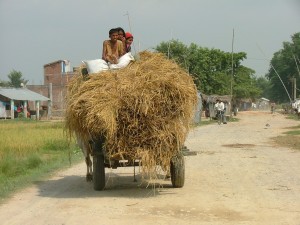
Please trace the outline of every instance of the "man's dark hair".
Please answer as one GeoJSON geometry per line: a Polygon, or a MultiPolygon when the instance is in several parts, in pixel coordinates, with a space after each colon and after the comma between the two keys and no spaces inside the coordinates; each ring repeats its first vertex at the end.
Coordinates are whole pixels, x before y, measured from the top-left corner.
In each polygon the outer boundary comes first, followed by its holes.
{"type": "Polygon", "coordinates": [[[122,31],[124,36],[125,36],[125,32],[123,28],[119,27],[116,27],[118,28],[114,28],[119,32],[120,31],[122,31]]]}
{"type": "Polygon", "coordinates": [[[118,30],[115,28],[111,29],[109,31],[109,36],[114,33],[118,33],[118,30]]]}

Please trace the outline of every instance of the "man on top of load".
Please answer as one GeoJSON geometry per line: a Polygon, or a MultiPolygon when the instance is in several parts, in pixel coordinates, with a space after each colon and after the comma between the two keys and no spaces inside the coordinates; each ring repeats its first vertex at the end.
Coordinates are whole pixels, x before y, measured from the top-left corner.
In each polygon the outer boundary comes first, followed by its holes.
{"type": "Polygon", "coordinates": [[[109,32],[109,34],[110,40],[105,40],[103,43],[102,59],[111,64],[117,64],[120,57],[125,54],[123,42],[117,39],[119,34],[117,29],[111,29],[109,32]]]}

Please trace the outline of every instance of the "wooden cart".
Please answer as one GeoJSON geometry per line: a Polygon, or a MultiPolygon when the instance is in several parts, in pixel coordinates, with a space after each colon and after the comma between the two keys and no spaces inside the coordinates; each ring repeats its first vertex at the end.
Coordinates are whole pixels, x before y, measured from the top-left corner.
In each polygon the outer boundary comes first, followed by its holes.
{"type": "MultiPolygon", "coordinates": [[[[105,140],[100,138],[92,143],[93,157],[93,182],[94,190],[100,191],[105,188],[105,168],[115,168],[120,167],[137,166],[139,165],[139,161],[132,159],[127,159],[125,164],[122,160],[107,158],[105,150],[103,146],[105,140]]],[[[170,173],[172,186],[175,188],[180,188],[184,186],[185,178],[185,165],[184,156],[190,155],[194,155],[197,153],[189,151],[185,146],[182,149],[182,151],[172,158],[170,164],[170,173]]]]}

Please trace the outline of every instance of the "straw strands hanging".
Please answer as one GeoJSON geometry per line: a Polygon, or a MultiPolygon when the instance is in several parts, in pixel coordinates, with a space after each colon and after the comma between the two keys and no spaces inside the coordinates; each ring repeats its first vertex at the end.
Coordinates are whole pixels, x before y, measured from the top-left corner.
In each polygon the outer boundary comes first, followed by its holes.
{"type": "Polygon", "coordinates": [[[89,75],[87,80],[80,72],[69,84],[67,93],[66,126],[71,133],[77,132],[86,140],[102,136],[106,139],[105,152],[107,159],[141,159],[143,172],[151,172],[155,166],[159,165],[163,168],[169,169],[171,157],[175,156],[182,147],[187,136],[197,102],[197,91],[191,76],[182,69],[175,63],[169,60],[161,53],[145,52],[140,53],[140,60],[132,63],[124,69],[118,70],[111,70],[89,75]]]}

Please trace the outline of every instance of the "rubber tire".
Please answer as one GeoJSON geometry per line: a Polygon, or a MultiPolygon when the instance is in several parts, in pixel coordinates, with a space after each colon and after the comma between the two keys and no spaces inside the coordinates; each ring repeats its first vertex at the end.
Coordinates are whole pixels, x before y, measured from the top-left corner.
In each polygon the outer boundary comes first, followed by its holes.
{"type": "Polygon", "coordinates": [[[94,190],[99,191],[103,190],[105,187],[105,172],[104,157],[101,153],[101,156],[100,154],[98,155],[94,155],[93,158],[93,182],[94,190]]]}
{"type": "Polygon", "coordinates": [[[184,157],[181,153],[176,156],[172,158],[170,168],[171,179],[172,185],[175,188],[181,188],[184,186],[185,178],[185,166],[184,157]]]}

